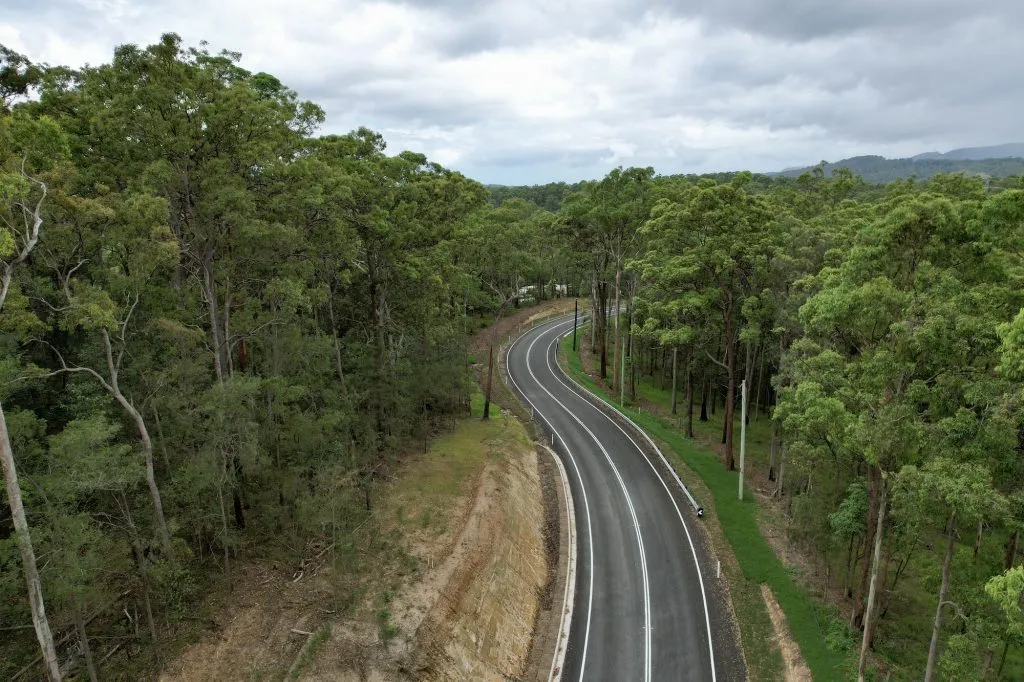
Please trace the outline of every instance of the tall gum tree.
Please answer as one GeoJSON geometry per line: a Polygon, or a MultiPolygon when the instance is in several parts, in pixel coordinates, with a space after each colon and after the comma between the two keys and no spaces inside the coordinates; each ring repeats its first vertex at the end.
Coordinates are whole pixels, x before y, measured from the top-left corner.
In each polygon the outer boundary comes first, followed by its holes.
{"type": "MultiPolygon", "coordinates": [[[[995,322],[1008,316],[1015,294],[1008,284],[997,232],[979,241],[978,204],[971,200],[956,202],[938,194],[908,192],[891,197],[884,215],[865,224],[840,267],[826,267],[819,276],[821,287],[799,311],[808,337],[793,346],[795,389],[783,391],[779,412],[787,432],[792,434],[795,455],[826,451],[838,463],[846,462],[854,476],[866,477],[868,498],[861,555],[866,558],[855,586],[851,622],[864,628],[864,652],[871,638],[871,623],[865,623],[865,613],[871,614],[881,541],[878,533],[886,533],[886,482],[905,465],[924,462],[956,444],[962,459],[974,437],[959,442],[949,434],[991,433],[982,442],[1005,443],[1003,423],[994,418],[990,396],[998,395],[999,387],[990,388],[995,322]]],[[[888,553],[881,560],[881,572],[887,573],[888,553]]],[[[991,463],[978,454],[979,463],[987,468],[991,463]]],[[[985,448],[996,453],[1004,446],[985,448]]]]}
{"type": "Polygon", "coordinates": [[[655,205],[647,231],[658,245],[653,253],[672,262],[674,286],[677,290],[690,292],[701,299],[706,307],[717,315],[724,353],[721,360],[705,348],[703,353],[726,372],[726,392],[724,424],[725,463],[730,470],[735,468],[733,449],[733,427],[736,391],[737,351],[744,299],[754,291],[760,276],[779,246],[780,240],[771,213],[762,197],[748,195],[743,188],[750,179],[750,173],[740,173],[729,184],[718,184],[710,180],[701,180],[693,191],[680,200],[662,199],[655,205]]]}
{"type": "MultiPolygon", "coordinates": [[[[51,187],[43,175],[68,156],[67,141],[59,127],[48,119],[33,120],[23,116],[0,114],[0,249],[0,313],[4,313],[0,327],[0,331],[12,333],[15,329],[5,327],[20,316],[28,317],[22,322],[31,325],[31,313],[25,309],[23,297],[19,297],[20,315],[13,315],[7,304],[15,285],[15,275],[24,268],[39,242],[45,218],[44,212],[51,187]]],[[[48,677],[52,681],[60,681],[61,675],[52,633],[47,616],[35,551],[24,507],[20,482],[6,418],[0,404],[0,462],[4,471],[6,495],[20,552],[34,628],[48,677]]]]}

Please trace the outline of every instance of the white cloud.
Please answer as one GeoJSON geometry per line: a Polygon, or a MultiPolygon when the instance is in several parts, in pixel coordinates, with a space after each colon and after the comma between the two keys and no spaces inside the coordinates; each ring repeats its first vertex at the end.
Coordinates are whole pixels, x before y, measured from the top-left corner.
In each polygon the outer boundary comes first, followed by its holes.
{"type": "Polygon", "coordinates": [[[1017,67],[1024,55],[1024,5],[1016,0],[993,0],[983,6],[949,0],[852,0],[824,5],[813,0],[708,0],[593,3],[585,0],[445,0],[438,2],[223,0],[7,0],[13,7],[0,18],[0,41],[38,60],[75,66],[108,60],[116,43],[154,43],[162,32],[176,31],[191,45],[207,39],[211,48],[241,51],[245,68],[270,72],[327,110],[326,132],[342,132],[364,125],[383,132],[391,149],[411,148],[484,181],[530,182],[600,176],[614,165],[653,165],[660,173],[748,168],[765,170],[864,153],[910,154],[929,149],[1017,140],[1024,93],[1017,67]]]}

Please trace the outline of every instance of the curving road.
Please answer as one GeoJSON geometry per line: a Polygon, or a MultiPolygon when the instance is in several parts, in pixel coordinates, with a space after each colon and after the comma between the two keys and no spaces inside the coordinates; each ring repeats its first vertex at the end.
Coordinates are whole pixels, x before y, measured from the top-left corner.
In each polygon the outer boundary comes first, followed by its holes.
{"type": "Polygon", "coordinates": [[[719,625],[721,611],[708,583],[714,579],[708,554],[696,531],[697,517],[670,477],[634,442],[635,438],[581,395],[582,390],[562,374],[556,363],[557,343],[572,327],[572,318],[552,321],[526,333],[509,347],[505,366],[516,390],[537,413],[546,433],[554,432],[556,447],[568,474],[574,499],[578,547],[575,598],[568,648],[560,679],[626,681],[677,680],[710,681],[732,679],[732,634],[719,625]]]}

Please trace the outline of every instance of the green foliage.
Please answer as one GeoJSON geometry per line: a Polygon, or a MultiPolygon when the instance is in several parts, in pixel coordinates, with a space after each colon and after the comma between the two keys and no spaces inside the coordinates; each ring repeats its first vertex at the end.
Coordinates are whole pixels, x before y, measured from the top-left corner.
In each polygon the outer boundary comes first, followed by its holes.
{"type": "Polygon", "coordinates": [[[999,369],[1004,375],[1011,379],[1024,380],[1024,308],[1017,315],[1012,322],[1003,324],[998,327],[1001,338],[1001,362],[999,369]]]}
{"type": "Polygon", "coordinates": [[[1016,566],[1008,569],[1003,573],[993,577],[984,585],[985,592],[988,596],[1002,611],[1006,619],[1006,633],[1018,639],[1024,639],[1024,609],[1022,609],[1022,599],[1024,599],[1024,567],[1016,566]]]}
{"type": "MultiPolygon", "coordinates": [[[[15,267],[0,319],[0,389],[22,480],[23,494],[41,561],[48,613],[58,637],[82,612],[111,611],[148,590],[157,621],[187,619],[221,571],[229,585],[236,562],[268,553],[298,561],[308,542],[336,543],[338,569],[360,552],[354,532],[378,504],[377,493],[409,453],[468,408],[471,382],[465,356],[472,308],[489,304],[489,292],[472,263],[505,263],[513,274],[547,286],[555,279],[542,229],[551,216],[531,210],[487,209],[484,187],[413,152],[387,153],[381,136],[364,128],[342,136],[313,137],[324,113],[269,73],[248,73],[234,53],[187,47],[170,33],[153,46],[119,46],[109,62],[79,70],[45,69],[37,80],[17,58],[4,52],[0,75],[19,100],[27,87],[37,88],[39,99],[0,107],[0,252],[4,267],[29,246],[28,235],[9,227],[40,219],[39,245],[15,267]],[[466,253],[460,240],[477,231],[479,252],[466,253]],[[504,226],[503,242],[487,237],[485,226],[504,226]]],[[[24,620],[23,583],[1,581],[0,621],[24,620]]],[[[0,658],[22,661],[36,644],[19,633],[0,644],[0,658]]],[[[17,565],[5,540],[0,564],[17,565]]],[[[400,570],[415,571],[416,563],[406,555],[400,570]]]]}

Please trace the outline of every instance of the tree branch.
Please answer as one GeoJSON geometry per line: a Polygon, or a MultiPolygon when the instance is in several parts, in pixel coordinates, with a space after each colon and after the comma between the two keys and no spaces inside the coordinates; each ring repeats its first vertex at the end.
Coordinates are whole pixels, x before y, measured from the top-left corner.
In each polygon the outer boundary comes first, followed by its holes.
{"type": "Polygon", "coordinates": [[[46,378],[68,373],[88,373],[97,379],[105,389],[113,395],[116,395],[114,387],[109,384],[97,371],[91,368],[74,365],[68,365],[59,350],[51,344],[42,339],[36,339],[36,341],[45,345],[50,348],[57,357],[61,365],[60,369],[44,374],[39,378],[46,378]]]}
{"type": "Polygon", "coordinates": [[[727,365],[723,362],[720,361],[715,358],[705,349],[704,350],[705,353],[710,360],[722,368],[728,370],[727,365]]]}

